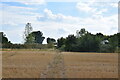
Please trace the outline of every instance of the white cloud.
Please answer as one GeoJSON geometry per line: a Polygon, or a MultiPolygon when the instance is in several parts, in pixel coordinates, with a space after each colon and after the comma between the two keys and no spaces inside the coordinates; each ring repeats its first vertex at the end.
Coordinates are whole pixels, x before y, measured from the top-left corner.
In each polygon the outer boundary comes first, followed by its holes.
{"type": "Polygon", "coordinates": [[[81,12],[85,12],[86,14],[90,14],[91,16],[95,15],[96,16],[100,16],[101,14],[101,16],[106,12],[108,11],[108,7],[115,8],[119,7],[118,6],[118,1],[113,0],[115,1],[110,0],[106,0],[102,1],[98,0],[92,0],[89,2],[90,1],[87,2],[86,0],[86,2],[82,0],[80,1],[76,4],[76,8],[81,12]],[[102,2],[102,3],[101,4],[101,2],[102,2]]]}
{"type": "Polygon", "coordinates": [[[48,19],[54,19],[52,20],[59,18],[59,16],[53,14],[51,10],[46,9],[44,11],[45,13],[45,17],[48,17],[48,19]]]}
{"type": "Polygon", "coordinates": [[[80,2],[79,3],[78,2],[76,6],[77,8],[78,9],[82,11],[89,12],[95,12],[96,10],[96,8],[93,8],[90,6],[91,4],[92,3],[80,2]]]}
{"type": "MultiPolygon", "coordinates": [[[[46,21],[42,21],[46,23],[44,23],[43,24],[45,26],[43,28],[48,30],[55,31],[59,28],[61,28],[65,30],[68,34],[72,34],[75,33],[76,30],[80,30],[81,28],[85,28],[89,31],[93,33],[101,32],[105,34],[112,34],[117,33],[118,23],[117,16],[118,18],[117,14],[110,16],[106,17],[108,16],[104,16],[104,17],[100,15],[102,13],[108,11],[105,9],[101,10],[101,12],[99,12],[99,17],[98,15],[85,18],[82,18],[70,16],[66,16],[62,14],[61,15],[61,22],[56,22],[56,19],[57,21],[59,15],[57,14],[52,14],[54,13],[50,10],[46,9],[45,8],[46,16],[44,14],[44,19],[47,19],[46,21]],[[116,28],[113,30],[111,29],[116,28]],[[48,19],[49,18],[49,21],[48,19]]],[[[41,24],[42,24],[42,22],[40,20],[41,24]]]]}
{"type": "Polygon", "coordinates": [[[109,11],[106,9],[102,9],[99,11],[95,13],[98,15],[102,15],[103,13],[109,11]]]}
{"type": "MultiPolygon", "coordinates": [[[[106,6],[105,3],[99,3],[94,0],[90,1],[92,2],[82,2],[82,1],[77,3],[76,6],[76,7],[80,12],[84,12],[88,14],[91,14],[93,16],[94,15],[98,15],[98,16],[103,14],[103,13],[108,11],[107,7],[106,9],[105,6],[106,6]],[[105,8],[100,8],[100,6],[102,6],[105,8]]],[[[106,2],[106,4],[107,4],[107,3],[106,2]]]]}
{"type": "Polygon", "coordinates": [[[117,8],[118,7],[118,3],[111,3],[110,6],[117,8]]]}
{"type": "Polygon", "coordinates": [[[44,15],[39,17],[38,18],[39,21],[53,21],[57,22],[70,23],[74,23],[79,21],[79,18],[71,16],[66,16],[62,14],[52,14],[54,13],[50,10],[46,9],[44,9],[44,15]]]}
{"type": "Polygon", "coordinates": [[[36,20],[36,15],[37,17],[38,13],[34,13],[34,10],[36,10],[36,8],[23,7],[19,6],[9,6],[5,4],[4,4],[0,5],[0,7],[2,7],[1,11],[0,9],[1,16],[0,17],[2,20],[2,24],[17,25],[21,24],[25,24],[27,22],[31,21],[36,20]]]}

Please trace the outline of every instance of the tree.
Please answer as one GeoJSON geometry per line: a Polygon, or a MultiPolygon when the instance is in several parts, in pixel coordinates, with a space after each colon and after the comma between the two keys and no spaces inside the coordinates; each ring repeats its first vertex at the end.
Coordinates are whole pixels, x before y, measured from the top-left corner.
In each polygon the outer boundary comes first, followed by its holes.
{"type": "Polygon", "coordinates": [[[4,33],[2,32],[0,32],[0,48],[9,48],[13,45],[12,44],[9,40],[8,42],[8,39],[4,33]]]}
{"type": "Polygon", "coordinates": [[[42,43],[45,38],[44,36],[43,38],[43,33],[40,31],[33,31],[35,32],[31,32],[26,39],[26,42],[24,42],[30,44],[33,43],[42,44],[42,43]]]}
{"type": "Polygon", "coordinates": [[[97,33],[96,36],[101,38],[105,36],[101,33],[97,33]]]}
{"type": "Polygon", "coordinates": [[[76,51],[77,40],[76,36],[72,35],[70,35],[66,38],[65,45],[65,50],[68,51],[76,51]]]}
{"type": "MultiPolygon", "coordinates": [[[[27,23],[25,27],[25,29],[23,37],[25,42],[31,42],[27,40],[29,39],[27,39],[29,35],[30,38],[29,34],[32,32],[33,29],[31,25],[31,23],[27,23]]],[[[32,37],[32,36],[31,35],[31,37],[32,37]]]]}
{"type": "MultiPolygon", "coordinates": [[[[106,53],[111,52],[112,48],[113,47],[109,44],[101,44],[100,46],[100,50],[99,48],[100,52],[102,52],[106,53]]],[[[112,50],[112,52],[113,52],[113,51],[112,50]]]]}
{"type": "Polygon", "coordinates": [[[2,32],[0,32],[0,43],[9,43],[8,40],[8,39],[4,33],[2,32]]]}
{"type": "Polygon", "coordinates": [[[30,44],[35,43],[35,38],[33,34],[29,34],[26,38],[26,42],[24,43],[30,44]]]}
{"type": "Polygon", "coordinates": [[[43,33],[41,31],[38,31],[30,33],[33,35],[35,39],[35,43],[42,44],[42,43],[45,38],[44,36],[43,38],[43,33]]]}
{"type": "Polygon", "coordinates": [[[76,31],[76,37],[78,38],[88,33],[87,32],[85,29],[86,28],[82,28],[79,32],[79,30],[76,31]]]}
{"type": "Polygon", "coordinates": [[[109,39],[109,45],[111,46],[111,50],[109,51],[114,52],[115,52],[115,51],[119,45],[119,41],[120,33],[119,33],[109,36],[108,41],[109,39]]]}
{"type": "Polygon", "coordinates": [[[92,34],[90,33],[88,33],[83,36],[79,38],[78,39],[77,46],[78,44],[77,48],[78,46],[78,50],[76,51],[87,52],[97,52],[99,48],[99,42],[97,38],[92,34]]]}
{"type": "Polygon", "coordinates": [[[49,38],[48,36],[47,40],[47,44],[51,43],[55,44],[53,43],[56,43],[56,40],[52,38],[49,38]]]}
{"type": "Polygon", "coordinates": [[[48,36],[47,41],[47,47],[50,48],[54,48],[56,43],[56,40],[53,38],[49,38],[48,36]]]}
{"type": "Polygon", "coordinates": [[[62,37],[58,39],[57,42],[57,48],[61,48],[61,47],[65,46],[65,41],[66,39],[62,37]]]}

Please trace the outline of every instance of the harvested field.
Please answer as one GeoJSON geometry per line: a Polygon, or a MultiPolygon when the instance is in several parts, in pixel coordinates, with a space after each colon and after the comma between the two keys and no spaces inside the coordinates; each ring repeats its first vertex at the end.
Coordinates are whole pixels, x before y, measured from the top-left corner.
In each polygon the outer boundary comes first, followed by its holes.
{"type": "Polygon", "coordinates": [[[67,53],[63,53],[64,55],[66,70],[67,77],[71,78],[75,78],[73,77],[78,78],[117,78],[118,76],[118,54],[114,53],[116,54],[106,53],[71,53],[65,52],[67,53]]]}
{"type": "Polygon", "coordinates": [[[5,78],[118,78],[118,54],[116,53],[81,53],[69,52],[65,52],[51,51],[27,50],[11,50],[9,51],[3,51],[2,54],[2,77],[5,78]]]}

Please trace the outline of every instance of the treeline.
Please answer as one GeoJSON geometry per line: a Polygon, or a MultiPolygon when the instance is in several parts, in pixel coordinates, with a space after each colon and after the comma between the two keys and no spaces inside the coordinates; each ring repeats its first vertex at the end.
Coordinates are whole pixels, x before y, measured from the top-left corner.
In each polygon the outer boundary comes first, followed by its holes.
{"type": "Polygon", "coordinates": [[[25,30],[23,35],[24,39],[24,43],[22,44],[15,44],[11,43],[3,32],[0,32],[0,48],[4,48],[17,49],[43,49],[54,48],[55,43],[56,45],[56,40],[52,38],[49,38],[48,36],[47,41],[48,44],[42,44],[45,38],[43,35],[44,34],[40,31],[31,31],[33,30],[31,24],[32,23],[27,23],[25,27],[25,30]]]}
{"type": "MultiPolygon", "coordinates": [[[[3,32],[0,32],[0,48],[14,49],[46,49],[54,47],[54,45],[48,44],[42,44],[41,40],[39,41],[40,40],[36,40],[38,41],[37,43],[35,39],[35,42],[30,42],[32,41],[26,40],[28,41],[23,44],[15,44],[11,43],[3,32]]],[[[47,38],[50,39],[52,38],[47,38]]],[[[38,32],[39,32],[39,31],[38,30],[38,32]]],[[[29,37],[29,36],[28,35],[28,37],[29,37]]],[[[39,38],[39,37],[38,36],[38,38],[39,38]]],[[[48,41],[49,43],[49,40],[48,41]]]]}
{"type": "Polygon", "coordinates": [[[6,44],[2,44],[1,47],[1,48],[5,49],[3,48],[8,49],[48,49],[50,47],[46,44],[11,44],[13,43],[9,44],[10,43],[6,44]]]}
{"type": "Polygon", "coordinates": [[[103,33],[92,34],[84,29],[80,29],[82,30],[76,32],[76,35],[68,35],[68,37],[64,38],[62,37],[57,40],[57,48],[64,51],[80,52],[106,52],[106,53],[110,52],[114,53],[112,52],[120,52],[120,38],[119,40],[120,36],[120,33],[119,33],[112,35],[109,36],[105,35],[101,34],[103,33]]]}
{"type": "Polygon", "coordinates": [[[11,43],[3,32],[0,32],[0,47],[2,48],[19,49],[46,49],[51,48],[58,49],[62,51],[79,52],[107,52],[105,53],[112,52],[110,53],[116,52],[120,52],[120,33],[119,33],[112,35],[104,35],[101,33],[99,33],[93,34],[87,31],[83,28],[84,29],[78,30],[76,31],[76,35],[68,35],[68,37],[64,38],[62,37],[56,40],[53,38],[48,37],[46,40],[47,44],[42,44],[45,38],[43,35],[44,34],[40,31],[32,31],[32,27],[30,23],[27,23],[25,27],[24,36],[24,44],[15,44],[11,43]]]}

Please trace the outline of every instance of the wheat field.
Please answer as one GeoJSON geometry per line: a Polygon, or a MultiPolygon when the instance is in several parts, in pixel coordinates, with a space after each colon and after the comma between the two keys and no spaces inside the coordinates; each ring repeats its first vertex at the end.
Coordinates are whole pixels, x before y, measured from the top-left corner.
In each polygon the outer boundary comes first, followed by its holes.
{"type": "Polygon", "coordinates": [[[7,51],[2,51],[2,77],[5,78],[118,78],[118,54],[116,53],[88,53],[70,52],[62,52],[50,50],[5,50],[7,51]]]}

